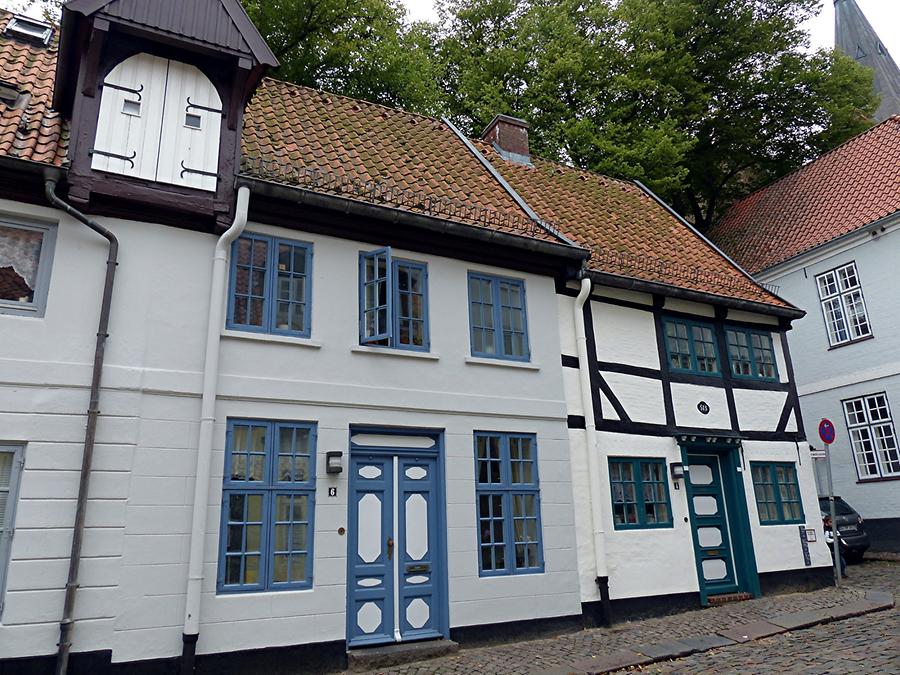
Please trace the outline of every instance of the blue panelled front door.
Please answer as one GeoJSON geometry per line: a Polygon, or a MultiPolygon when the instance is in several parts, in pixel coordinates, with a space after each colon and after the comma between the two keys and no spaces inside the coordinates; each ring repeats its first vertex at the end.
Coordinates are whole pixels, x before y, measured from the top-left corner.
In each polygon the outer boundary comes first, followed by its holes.
{"type": "Polygon", "coordinates": [[[440,524],[440,498],[438,464],[436,455],[405,452],[391,453],[352,451],[350,466],[348,613],[348,646],[352,647],[441,637],[446,567],[441,549],[440,524]]]}

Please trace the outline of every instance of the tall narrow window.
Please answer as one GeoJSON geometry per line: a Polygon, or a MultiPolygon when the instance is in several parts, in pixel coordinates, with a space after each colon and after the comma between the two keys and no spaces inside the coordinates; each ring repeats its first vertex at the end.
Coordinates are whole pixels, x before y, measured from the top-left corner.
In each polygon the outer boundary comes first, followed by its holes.
{"type": "Polygon", "coordinates": [[[804,523],[804,515],[795,465],[791,463],[777,462],[751,462],[751,470],[760,523],[764,525],[789,524],[804,523]]]}
{"type": "Polygon", "coordinates": [[[218,588],[219,592],[309,588],[312,584],[312,557],[315,480],[315,426],[304,423],[246,420],[229,420],[228,425],[222,507],[222,531],[220,545],[218,588]]]}
{"type": "Polygon", "coordinates": [[[830,345],[837,346],[858,340],[872,335],[860,282],[855,263],[850,263],[817,276],[816,281],[825,321],[830,345]]]}
{"type": "Polygon", "coordinates": [[[777,380],[777,371],[771,334],[748,330],[729,328],[725,331],[732,373],[736,376],[764,380],[777,380]]]}
{"type": "Polygon", "coordinates": [[[24,461],[23,450],[22,446],[0,444],[0,619],[2,615],[5,597],[5,585],[11,549],[11,544],[14,528],[14,515],[17,498],[19,479],[24,461]]]}
{"type": "Polygon", "coordinates": [[[526,301],[524,281],[470,272],[469,281],[471,348],[473,356],[487,357],[526,361],[530,359],[527,323],[526,301]]]}
{"type": "Polygon", "coordinates": [[[391,249],[388,247],[360,254],[360,343],[366,345],[377,345],[405,349],[427,351],[429,347],[427,304],[427,266],[423,263],[394,258],[391,249]]]}
{"type": "Polygon", "coordinates": [[[246,234],[234,242],[231,259],[231,288],[228,318],[228,328],[304,337],[309,337],[311,321],[311,266],[312,248],[310,244],[254,234],[246,234]]]}
{"type": "Polygon", "coordinates": [[[615,529],[634,529],[668,527],[672,527],[672,518],[665,459],[610,458],[609,465],[614,525],[615,529]]]}
{"type": "Polygon", "coordinates": [[[666,345],[670,369],[674,371],[688,372],[705,375],[719,375],[718,354],[716,346],[714,326],[690,321],[669,318],[665,320],[666,345]]]}
{"type": "Polygon", "coordinates": [[[537,449],[535,436],[528,434],[516,434],[479,432],[475,434],[476,491],[479,537],[479,565],[482,574],[487,575],[539,572],[543,570],[540,517],[540,494],[537,470],[537,449]]]}
{"type": "Polygon", "coordinates": [[[861,480],[900,477],[900,452],[886,392],[847,400],[843,402],[845,416],[858,475],[861,480]]]}
{"type": "Polygon", "coordinates": [[[55,227],[44,225],[19,223],[0,219],[0,313],[39,316],[43,315],[48,292],[55,237],[55,227]]]}

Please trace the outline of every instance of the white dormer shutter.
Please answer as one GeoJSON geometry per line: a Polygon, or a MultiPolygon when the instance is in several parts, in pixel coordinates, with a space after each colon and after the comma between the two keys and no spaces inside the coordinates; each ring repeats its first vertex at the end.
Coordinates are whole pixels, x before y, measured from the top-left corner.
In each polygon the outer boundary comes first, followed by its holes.
{"type": "Polygon", "coordinates": [[[142,53],[131,57],[116,66],[105,79],[102,86],[101,103],[96,136],[92,152],[92,169],[152,180],[156,179],[159,151],[159,133],[162,123],[169,60],[142,53]]]}
{"type": "Polygon", "coordinates": [[[206,76],[197,67],[170,60],[162,125],[157,181],[210,191],[216,191],[222,109],[222,102],[215,88],[206,76]]]}

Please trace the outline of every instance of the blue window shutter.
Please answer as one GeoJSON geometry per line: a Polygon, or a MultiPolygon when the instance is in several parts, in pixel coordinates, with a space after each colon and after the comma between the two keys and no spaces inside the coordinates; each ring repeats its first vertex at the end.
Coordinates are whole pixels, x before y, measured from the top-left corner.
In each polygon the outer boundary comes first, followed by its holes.
{"type": "Polygon", "coordinates": [[[390,246],[360,254],[360,344],[378,343],[385,341],[390,342],[393,332],[393,266],[390,246]]]}

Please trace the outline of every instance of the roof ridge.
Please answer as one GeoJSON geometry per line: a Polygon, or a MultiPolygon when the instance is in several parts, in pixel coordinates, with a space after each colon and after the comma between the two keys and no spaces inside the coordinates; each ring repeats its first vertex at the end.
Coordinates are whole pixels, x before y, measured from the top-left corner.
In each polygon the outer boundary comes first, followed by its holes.
{"type": "Polygon", "coordinates": [[[295,89],[304,90],[315,93],[338,98],[391,112],[403,114],[434,122],[442,126],[445,126],[442,120],[438,118],[407,110],[403,108],[394,107],[343,94],[339,94],[328,90],[303,85],[272,77],[265,77],[263,81],[268,81],[295,89]]]}
{"type": "MultiPolygon", "coordinates": [[[[803,172],[814,164],[852,143],[856,142],[871,133],[890,123],[900,123],[900,114],[890,116],[883,121],[872,126],[868,129],[846,140],[833,148],[810,160],[801,166],[783,175],[772,180],[748,193],[732,204],[727,213],[735,207],[751,197],[795,175],[803,172]]],[[[724,220],[724,215],[717,222],[724,220]]]]}

